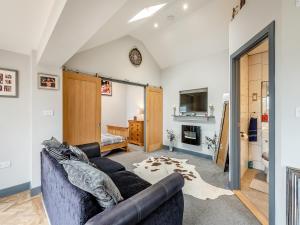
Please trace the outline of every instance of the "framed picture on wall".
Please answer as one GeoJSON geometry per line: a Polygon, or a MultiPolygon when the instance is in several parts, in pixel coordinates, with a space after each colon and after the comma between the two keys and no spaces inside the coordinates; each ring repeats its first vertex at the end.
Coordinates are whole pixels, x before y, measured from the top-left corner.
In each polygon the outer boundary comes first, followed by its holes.
{"type": "Polygon", "coordinates": [[[108,96],[112,96],[112,81],[106,80],[101,80],[101,94],[104,95],[108,96]]]}
{"type": "Polygon", "coordinates": [[[59,77],[55,75],[52,75],[40,73],[38,75],[38,88],[40,89],[57,90],[59,89],[59,77]]]}
{"type": "Polygon", "coordinates": [[[18,95],[18,74],[17,70],[5,69],[0,69],[0,96],[3,97],[17,97],[18,95]]]}

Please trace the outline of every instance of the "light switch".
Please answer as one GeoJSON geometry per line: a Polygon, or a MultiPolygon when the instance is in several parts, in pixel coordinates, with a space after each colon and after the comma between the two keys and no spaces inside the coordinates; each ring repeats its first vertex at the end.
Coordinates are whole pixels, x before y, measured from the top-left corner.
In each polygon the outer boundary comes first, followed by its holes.
{"type": "Polygon", "coordinates": [[[44,116],[54,116],[54,111],[52,110],[44,110],[43,113],[44,116]]]}
{"type": "Polygon", "coordinates": [[[300,7],[300,0],[296,0],[296,7],[300,7]]]}
{"type": "Polygon", "coordinates": [[[0,169],[10,168],[9,167],[11,166],[11,162],[9,161],[4,161],[6,162],[1,162],[0,165],[0,169]]]}

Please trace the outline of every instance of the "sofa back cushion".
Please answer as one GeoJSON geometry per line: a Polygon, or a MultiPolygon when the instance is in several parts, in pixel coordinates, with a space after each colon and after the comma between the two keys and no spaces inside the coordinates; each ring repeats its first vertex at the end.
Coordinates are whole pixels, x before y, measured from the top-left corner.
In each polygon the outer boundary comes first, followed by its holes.
{"type": "Polygon", "coordinates": [[[114,183],[109,176],[100,170],[93,167],[85,163],[80,161],[66,160],[61,162],[68,175],[68,178],[70,182],[81,189],[90,193],[95,196],[100,206],[104,208],[110,208],[117,204],[117,203],[123,199],[118,189],[114,183]]]}

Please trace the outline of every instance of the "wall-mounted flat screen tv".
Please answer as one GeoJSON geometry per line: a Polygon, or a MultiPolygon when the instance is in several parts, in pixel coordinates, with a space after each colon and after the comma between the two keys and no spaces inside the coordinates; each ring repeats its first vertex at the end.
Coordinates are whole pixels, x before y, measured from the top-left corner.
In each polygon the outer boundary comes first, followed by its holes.
{"type": "Polygon", "coordinates": [[[190,90],[184,91],[180,91],[180,112],[183,113],[206,113],[208,110],[208,88],[202,88],[200,89],[190,90]]]}

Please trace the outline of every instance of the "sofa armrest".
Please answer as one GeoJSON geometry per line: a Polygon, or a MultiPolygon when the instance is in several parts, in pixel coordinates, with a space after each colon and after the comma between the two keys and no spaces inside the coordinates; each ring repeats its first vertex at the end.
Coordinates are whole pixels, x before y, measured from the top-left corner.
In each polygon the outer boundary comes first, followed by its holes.
{"type": "Polygon", "coordinates": [[[94,143],[84,144],[76,146],[82,150],[82,151],[86,153],[87,157],[90,158],[101,157],[100,147],[99,143],[95,142],[94,143]]]}
{"type": "Polygon", "coordinates": [[[85,225],[134,225],[140,222],[148,216],[177,193],[180,192],[184,184],[184,179],[182,175],[178,173],[173,173],[159,182],[153,185],[130,198],[118,204],[112,208],[104,211],[91,218],[85,225]]]}

